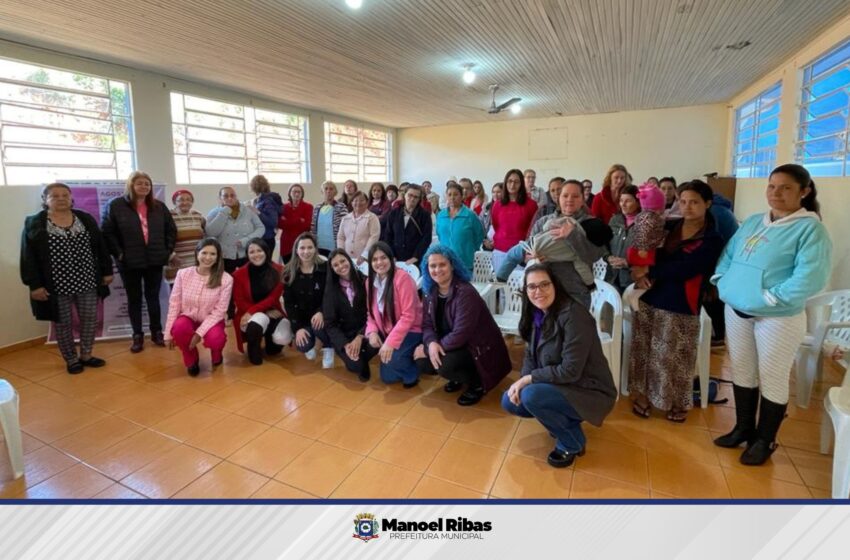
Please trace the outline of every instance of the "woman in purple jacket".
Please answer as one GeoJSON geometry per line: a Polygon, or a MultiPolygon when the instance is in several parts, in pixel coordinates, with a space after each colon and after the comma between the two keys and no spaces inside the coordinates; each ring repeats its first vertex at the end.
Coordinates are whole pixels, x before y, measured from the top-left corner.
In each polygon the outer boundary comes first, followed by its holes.
{"type": "Polygon", "coordinates": [[[453,250],[444,245],[437,244],[430,247],[423,257],[422,271],[424,299],[423,310],[423,344],[416,349],[414,356],[421,373],[438,374],[449,380],[444,387],[445,392],[455,392],[467,386],[456,402],[462,406],[474,405],[491,389],[497,385],[511,370],[510,356],[501,333],[484,301],[470,282],[470,274],[453,250]]]}

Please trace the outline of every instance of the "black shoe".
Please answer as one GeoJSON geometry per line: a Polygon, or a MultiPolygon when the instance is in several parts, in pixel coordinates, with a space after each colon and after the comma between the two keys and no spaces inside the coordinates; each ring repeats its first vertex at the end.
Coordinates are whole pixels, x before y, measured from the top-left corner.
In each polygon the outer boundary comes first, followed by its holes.
{"type": "Polygon", "coordinates": [[[100,358],[99,358],[93,356],[85,360],[80,360],[83,366],[88,367],[97,368],[102,367],[106,365],[106,361],[100,358]]]}
{"type": "Polygon", "coordinates": [[[723,338],[712,338],[710,344],[711,348],[725,348],[726,344],[725,343],[725,339],[723,338]]]}
{"type": "Polygon", "coordinates": [[[68,364],[66,368],[69,374],[78,374],[84,372],[84,364],[78,360],[68,364]]]}
{"type": "Polygon", "coordinates": [[[403,387],[406,389],[410,389],[415,387],[419,384],[419,380],[418,378],[413,381],[414,382],[407,383],[403,383],[403,387]]]}
{"type": "Polygon", "coordinates": [[[577,456],[582,456],[586,453],[584,447],[577,453],[572,453],[555,448],[548,456],[547,459],[548,464],[556,468],[566,468],[573,464],[577,456]]]}
{"type": "Polygon", "coordinates": [[[246,352],[250,362],[254,365],[260,365],[263,361],[262,355],[261,342],[263,335],[263,328],[258,324],[250,321],[244,333],[246,352]]]}
{"type": "Polygon", "coordinates": [[[759,419],[757,431],[758,435],[756,441],[743,452],[740,458],[741,464],[753,466],[760,465],[767,461],[778,446],[775,442],[777,433],[785,415],[787,404],[779,404],[771,401],[762,396],[760,403],[759,419]]]}
{"type": "Polygon", "coordinates": [[[200,372],[200,368],[198,363],[195,363],[187,368],[187,371],[190,376],[194,377],[198,376],[200,372]]]}
{"type": "Polygon", "coordinates": [[[752,445],[757,438],[756,423],[756,416],[759,398],[759,389],[733,385],[733,390],[736,412],[736,424],[732,431],[714,440],[715,445],[726,448],[734,448],[746,442],[748,446],[752,445]]]}
{"type": "Polygon", "coordinates": [[[161,347],[165,347],[165,343],[164,336],[162,331],[151,332],[151,342],[155,345],[161,347]]]}
{"type": "Polygon", "coordinates": [[[468,389],[463,393],[460,396],[457,400],[457,403],[461,406],[471,406],[477,403],[482,399],[485,394],[483,388],[479,387],[477,388],[472,388],[468,389]]]}
{"type": "Polygon", "coordinates": [[[142,351],[144,347],[144,334],[134,334],[132,338],[132,344],[130,348],[131,353],[138,353],[142,351]]]}
{"type": "Polygon", "coordinates": [[[448,393],[456,392],[463,387],[463,383],[456,381],[449,381],[443,386],[443,390],[448,393]]]}
{"type": "Polygon", "coordinates": [[[365,369],[358,374],[358,380],[362,382],[367,382],[371,379],[371,374],[370,370],[367,366],[365,369]]]}
{"type": "Polygon", "coordinates": [[[770,457],[778,446],[775,442],[765,440],[761,438],[757,438],[755,442],[746,449],[742,454],[740,458],[740,462],[745,465],[752,466],[758,466],[764,464],[770,457]]]}

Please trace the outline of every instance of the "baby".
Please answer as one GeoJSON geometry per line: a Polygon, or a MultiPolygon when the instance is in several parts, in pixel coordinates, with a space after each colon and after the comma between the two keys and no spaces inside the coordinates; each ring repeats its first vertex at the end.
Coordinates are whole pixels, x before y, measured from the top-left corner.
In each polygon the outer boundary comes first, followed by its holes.
{"type": "Polygon", "coordinates": [[[561,239],[552,238],[552,229],[560,227],[570,221],[581,235],[585,235],[584,230],[575,219],[565,216],[553,215],[545,219],[540,232],[532,236],[529,242],[519,242],[524,250],[534,256],[527,264],[532,264],[540,259],[549,262],[572,262],[583,283],[587,286],[594,286],[594,274],[591,266],[583,261],[578,257],[570,244],[561,239]]]}
{"type": "MultiPolygon", "coordinates": [[[[659,188],[651,183],[645,183],[639,187],[637,197],[641,205],[641,211],[635,219],[633,227],[633,233],[631,245],[627,248],[626,257],[630,266],[650,266],[655,264],[655,251],[664,242],[666,235],[664,214],[666,202],[665,196],[659,188]]],[[[638,300],[646,291],[642,289],[634,289],[628,302],[634,310],[637,310],[638,300]]]]}

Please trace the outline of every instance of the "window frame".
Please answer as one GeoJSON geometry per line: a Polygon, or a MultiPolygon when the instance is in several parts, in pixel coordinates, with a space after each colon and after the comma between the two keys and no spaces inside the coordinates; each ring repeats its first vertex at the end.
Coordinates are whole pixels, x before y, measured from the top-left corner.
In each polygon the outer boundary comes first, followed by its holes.
{"type": "Polygon", "coordinates": [[[393,132],[379,127],[372,127],[359,123],[353,123],[340,119],[326,119],[323,126],[324,139],[325,178],[336,182],[350,179],[360,182],[391,182],[393,175],[393,132]],[[380,177],[373,173],[368,172],[369,168],[380,167],[368,162],[367,158],[377,158],[366,153],[370,149],[381,149],[366,146],[364,136],[366,132],[385,135],[382,173],[380,177]],[[356,146],[356,156],[333,150],[338,146],[356,146]],[[331,135],[345,136],[355,140],[350,144],[331,141],[331,135]],[[351,166],[356,166],[356,173],[341,171],[334,171],[334,165],[351,166]],[[352,128],[356,134],[348,134],[330,130],[333,126],[352,128]],[[356,161],[347,163],[343,161],[334,161],[333,155],[340,157],[354,157],[356,161]]]}
{"type": "Polygon", "coordinates": [[[736,108],[732,142],[731,167],[733,175],[739,178],[756,178],[767,177],[776,164],[779,141],[779,129],[781,122],[781,107],[783,83],[781,79],[766,88],[753,97],[742,103],[736,108]],[[772,135],[776,136],[776,141],[772,146],[759,148],[759,140],[772,135]],[[776,127],[766,132],[759,134],[759,130],[763,123],[776,119],[776,127]],[[778,108],[776,112],[765,119],[763,113],[774,107],[778,108]],[[768,154],[772,152],[772,156],[764,160],[759,160],[759,154],[768,154]],[[741,140],[741,134],[752,130],[751,134],[747,139],[741,140]],[[743,165],[739,164],[740,159],[749,156],[749,163],[743,165]],[[742,123],[752,117],[752,124],[741,127],[742,123]],[[743,113],[744,109],[753,106],[752,112],[743,113]],[[752,144],[748,150],[741,149],[744,144],[752,144]]]}

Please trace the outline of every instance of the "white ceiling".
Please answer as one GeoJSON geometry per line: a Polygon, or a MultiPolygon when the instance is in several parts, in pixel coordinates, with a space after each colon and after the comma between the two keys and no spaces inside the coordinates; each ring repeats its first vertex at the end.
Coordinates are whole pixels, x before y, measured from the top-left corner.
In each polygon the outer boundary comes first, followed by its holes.
{"type": "Polygon", "coordinates": [[[497,103],[515,95],[523,98],[523,117],[541,117],[693,105],[726,101],[812,40],[819,32],[850,11],[850,0],[365,0],[360,11],[351,11],[339,0],[4,0],[0,4],[0,37],[131,66],[389,126],[404,127],[512,118],[508,112],[488,116],[490,82],[501,84],[497,103]],[[478,79],[472,87],[461,84],[462,64],[475,62],[478,79]],[[753,43],[740,51],[725,47],[742,41],[753,43]]]}

